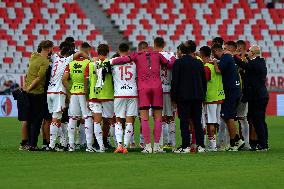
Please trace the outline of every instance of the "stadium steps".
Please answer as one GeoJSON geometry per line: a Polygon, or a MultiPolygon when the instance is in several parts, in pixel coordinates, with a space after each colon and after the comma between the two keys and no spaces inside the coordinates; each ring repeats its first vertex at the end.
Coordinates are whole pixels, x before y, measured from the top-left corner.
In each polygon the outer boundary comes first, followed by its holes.
{"type": "Polygon", "coordinates": [[[100,30],[104,38],[112,48],[112,51],[117,51],[120,43],[123,42],[128,43],[131,47],[131,44],[123,35],[103,10],[97,1],[91,0],[83,0],[85,1],[80,0],[76,0],[79,5],[81,9],[83,9],[86,15],[90,20],[96,27],[96,28],[100,30]]]}

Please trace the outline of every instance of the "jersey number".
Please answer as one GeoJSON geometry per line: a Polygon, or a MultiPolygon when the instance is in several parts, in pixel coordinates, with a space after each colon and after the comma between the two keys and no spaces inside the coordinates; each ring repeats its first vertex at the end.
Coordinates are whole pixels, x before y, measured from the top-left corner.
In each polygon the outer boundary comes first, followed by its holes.
{"type": "Polygon", "coordinates": [[[58,66],[58,64],[55,64],[53,71],[52,79],[54,77],[55,77],[58,66]]]}
{"type": "Polygon", "coordinates": [[[121,80],[125,80],[128,81],[132,79],[133,75],[134,74],[130,72],[129,69],[130,68],[132,67],[130,66],[121,66],[119,67],[121,78],[121,80]]]}

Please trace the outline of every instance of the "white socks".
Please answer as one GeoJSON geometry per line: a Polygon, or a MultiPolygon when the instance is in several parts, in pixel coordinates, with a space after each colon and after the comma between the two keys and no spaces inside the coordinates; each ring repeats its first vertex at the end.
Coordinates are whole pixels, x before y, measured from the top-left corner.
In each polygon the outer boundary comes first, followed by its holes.
{"type": "MultiPolygon", "coordinates": [[[[133,135],[133,127],[132,123],[126,123],[124,134],[124,145],[123,145],[126,149],[128,147],[131,139],[133,135]]],[[[122,125],[122,124],[118,122],[118,123],[115,124],[115,132],[116,140],[118,145],[122,146],[123,130],[122,125]]]]}
{"type": "Polygon", "coordinates": [[[169,143],[171,143],[174,148],[176,145],[176,127],[175,122],[170,122],[168,125],[169,139],[169,143]]]}
{"type": "Polygon", "coordinates": [[[220,122],[218,134],[218,147],[221,147],[226,145],[226,137],[225,139],[226,135],[226,125],[223,119],[221,119],[220,122]]]}
{"type": "Polygon", "coordinates": [[[61,127],[59,129],[59,135],[57,136],[60,136],[60,140],[59,140],[61,145],[64,147],[67,147],[67,139],[68,135],[67,131],[68,133],[67,128],[67,123],[61,123],[61,127]]]}
{"type": "Polygon", "coordinates": [[[133,124],[131,123],[126,123],[124,135],[124,146],[126,149],[129,145],[131,139],[133,135],[133,124]]]}
{"type": "Polygon", "coordinates": [[[100,149],[104,149],[103,139],[101,125],[100,123],[94,122],[94,133],[97,141],[100,147],[100,149]]]}
{"type": "Polygon", "coordinates": [[[216,149],[216,135],[212,136],[214,137],[208,137],[209,143],[208,145],[209,149],[213,149],[212,150],[216,149]]]}
{"type": "Polygon", "coordinates": [[[50,142],[49,146],[50,148],[54,148],[55,146],[56,141],[58,133],[58,124],[54,122],[52,122],[50,126],[50,142]]]}
{"type": "Polygon", "coordinates": [[[245,146],[249,147],[250,146],[249,143],[249,125],[247,119],[248,118],[243,118],[243,120],[239,120],[241,124],[242,134],[243,137],[245,142],[245,146]]]}
{"type": "Polygon", "coordinates": [[[85,120],[85,131],[84,133],[87,145],[88,150],[89,149],[92,149],[93,137],[93,129],[94,129],[92,117],[87,117],[85,120]]]}
{"type": "Polygon", "coordinates": [[[119,122],[115,124],[115,134],[116,140],[118,145],[122,146],[122,142],[123,132],[122,124],[119,122]]]}
{"type": "Polygon", "coordinates": [[[75,142],[74,139],[75,141],[75,129],[77,122],[77,120],[72,118],[69,118],[68,129],[68,133],[69,143],[70,147],[74,148],[75,147],[75,143],[74,145],[75,142]]]}

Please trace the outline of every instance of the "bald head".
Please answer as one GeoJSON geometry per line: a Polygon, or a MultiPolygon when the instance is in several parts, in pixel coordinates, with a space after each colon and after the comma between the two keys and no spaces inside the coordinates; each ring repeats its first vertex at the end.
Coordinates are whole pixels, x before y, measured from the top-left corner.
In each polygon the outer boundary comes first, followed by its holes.
{"type": "Polygon", "coordinates": [[[261,51],[260,46],[254,45],[250,47],[249,50],[249,54],[250,58],[254,58],[261,55],[261,51]]]}

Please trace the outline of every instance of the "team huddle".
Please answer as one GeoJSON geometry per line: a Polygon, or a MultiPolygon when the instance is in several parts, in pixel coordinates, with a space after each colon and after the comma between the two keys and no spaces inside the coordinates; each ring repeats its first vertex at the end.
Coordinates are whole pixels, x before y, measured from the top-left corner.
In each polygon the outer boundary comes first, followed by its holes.
{"type": "MultiPolygon", "coordinates": [[[[48,51],[49,57],[49,70],[46,74],[47,92],[46,99],[48,111],[51,115],[51,119],[48,143],[43,149],[49,151],[67,151],[72,152],[82,148],[87,152],[104,152],[112,147],[109,140],[113,140],[114,148],[114,153],[128,153],[129,148],[135,148],[134,133],[134,125],[135,119],[140,122],[141,128],[135,128],[135,132],[140,132],[140,139],[139,143],[143,153],[163,153],[167,150],[177,153],[220,151],[257,150],[263,150],[268,148],[267,137],[263,141],[256,128],[250,133],[250,127],[255,122],[249,124],[247,119],[248,109],[248,103],[244,100],[242,91],[244,81],[243,76],[246,71],[246,59],[253,59],[252,52],[259,56],[260,49],[256,46],[250,47],[251,53],[247,55],[245,42],[241,40],[237,42],[229,41],[224,44],[222,38],[214,38],[211,46],[204,46],[196,53],[196,43],[190,40],[180,44],[177,48],[177,52],[169,52],[164,50],[166,44],[163,38],[155,37],[152,49],[147,42],[141,40],[136,51],[131,53],[128,44],[123,43],[119,45],[118,52],[109,59],[109,48],[107,44],[101,44],[96,48],[97,57],[90,58],[91,45],[84,41],[77,50],[73,44],[65,41],[60,44],[60,52],[53,52],[52,48],[46,49],[43,44],[39,45],[38,52],[33,54],[31,58],[44,50],[48,51]],[[180,117],[180,123],[182,142],[180,147],[176,147],[176,133],[175,116],[180,117]],[[154,144],[151,143],[151,129],[149,119],[152,115],[153,119],[153,132],[154,144]],[[240,125],[239,132],[235,125],[236,119],[240,125]],[[192,66],[186,62],[193,62],[192,66]],[[194,97],[187,97],[192,93],[194,97]],[[192,71],[187,72],[187,68],[192,71]]],[[[35,87],[31,81],[25,90],[29,93],[35,87]]],[[[36,148],[36,143],[32,142],[31,146],[36,148]]]]}

